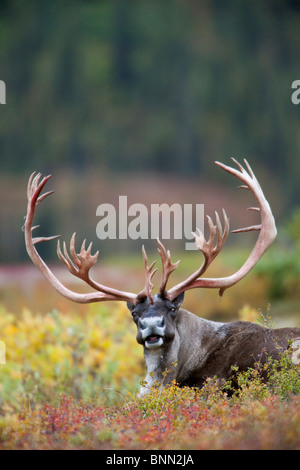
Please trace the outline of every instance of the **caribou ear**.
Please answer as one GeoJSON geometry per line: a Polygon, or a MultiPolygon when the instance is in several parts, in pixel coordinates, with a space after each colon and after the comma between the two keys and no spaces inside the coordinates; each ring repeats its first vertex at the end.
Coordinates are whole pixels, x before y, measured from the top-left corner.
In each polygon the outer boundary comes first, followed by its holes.
{"type": "Polygon", "coordinates": [[[185,292],[183,292],[179,294],[172,302],[174,305],[175,303],[176,308],[180,308],[184,300],[184,296],[185,292]]]}
{"type": "Polygon", "coordinates": [[[130,312],[132,312],[135,307],[136,306],[132,303],[128,302],[126,304],[128,309],[129,309],[130,312]]]}

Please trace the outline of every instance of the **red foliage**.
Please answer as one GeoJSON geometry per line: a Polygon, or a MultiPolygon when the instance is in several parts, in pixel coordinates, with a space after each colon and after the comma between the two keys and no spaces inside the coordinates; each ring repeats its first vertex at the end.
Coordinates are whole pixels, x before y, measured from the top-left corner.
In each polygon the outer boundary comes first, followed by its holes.
{"type": "Polygon", "coordinates": [[[68,396],[62,396],[57,406],[45,404],[38,410],[28,412],[19,416],[19,427],[6,432],[6,440],[0,439],[0,448],[39,449],[209,449],[271,449],[298,448],[300,444],[300,395],[291,396],[288,402],[283,402],[278,396],[270,395],[260,400],[233,401],[221,396],[217,397],[211,396],[204,400],[203,397],[181,395],[178,391],[173,392],[173,399],[170,395],[162,399],[160,395],[155,396],[153,401],[148,398],[119,407],[103,409],[88,403],[79,402],[68,396]]]}

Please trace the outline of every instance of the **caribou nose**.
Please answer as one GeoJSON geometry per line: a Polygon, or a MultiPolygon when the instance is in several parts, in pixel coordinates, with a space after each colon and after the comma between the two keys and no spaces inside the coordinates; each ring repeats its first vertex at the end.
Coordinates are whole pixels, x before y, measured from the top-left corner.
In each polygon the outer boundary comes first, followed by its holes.
{"type": "Polygon", "coordinates": [[[157,316],[153,315],[150,315],[140,319],[138,324],[140,336],[141,340],[144,341],[144,346],[149,349],[161,347],[164,343],[164,339],[166,332],[166,327],[164,317],[161,315],[157,316]]]}
{"type": "Polygon", "coordinates": [[[153,317],[147,317],[139,320],[139,326],[141,330],[150,329],[160,328],[164,327],[165,323],[165,320],[163,316],[155,316],[153,317]]]}

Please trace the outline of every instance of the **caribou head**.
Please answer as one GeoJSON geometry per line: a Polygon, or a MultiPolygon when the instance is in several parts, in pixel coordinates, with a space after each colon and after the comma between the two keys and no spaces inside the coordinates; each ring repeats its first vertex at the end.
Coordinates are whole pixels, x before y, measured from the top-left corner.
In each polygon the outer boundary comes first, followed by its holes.
{"type": "Polygon", "coordinates": [[[157,294],[153,298],[152,304],[147,297],[135,305],[128,302],[127,305],[132,314],[133,320],[137,326],[137,342],[148,349],[153,349],[162,347],[167,345],[174,340],[176,329],[176,317],[184,298],[184,292],[172,301],[157,294]]]}
{"type": "MultiPolygon", "coordinates": [[[[185,291],[196,288],[218,288],[220,296],[228,288],[237,283],[249,273],[272,243],[276,236],[276,227],[270,206],[249,164],[244,160],[246,169],[233,159],[237,168],[233,168],[218,162],[216,164],[242,182],[240,188],[250,190],[257,201],[257,207],[248,208],[259,213],[261,219],[260,224],[232,231],[236,233],[257,230],[259,235],[251,254],[239,270],[230,276],[217,278],[206,278],[202,276],[223,247],[229,233],[229,221],[223,209],[223,224],[218,214],[215,214],[215,224],[208,215],[209,236],[207,240],[198,228],[194,234],[196,246],[204,256],[204,260],[198,269],[179,284],[167,289],[167,283],[172,272],[177,268],[179,261],[172,263],[170,254],[158,239],[158,250],[162,263],[162,277],[158,293],[154,295],[152,279],[155,272],[154,266],[155,262],[149,265],[144,246],[142,250],[145,268],[145,284],[142,290],[136,294],[115,289],[96,282],[90,275],[90,269],[97,262],[98,252],[91,254],[92,244],[86,248],[84,240],[78,254],[75,247],[75,233],[71,238],[69,250],[64,242],[62,250],[59,239],[57,245],[58,257],[72,274],[87,283],[95,291],[84,294],[71,291],[60,282],[37,252],[35,245],[40,242],[56,239],[60,236],[32,238],[32,231],[38,226],[32,226],[37,205],[53,192],[41,193],[51,175],[41,178],[40,174],[32,174],[28,183],[28,204],[24,227],[27,252],[34,263],[45,277],[58,292],[70,300],[81,303],[108,301],[125,301],[137,326],[137,342],[143,345],[147,369],[146,381],[150,387],[155,381],[165,383],[175,379],[180,384],[201,386],[206,377],[216,375],[221,379],[226,379],[231,374],[231,365],[236,365],[242,369],[250,367],[255,359],[261,359],[263,350],[275,354],[272,334],[268,334],[268,341],[263,327],[246,322],[217,323],[203,319],[181,308],[185,291]]],[[[283,347],[287,347],[290,335],[300,336],[300,329],[274,330],[277,343],[279,336],[283,347]]],[[[142,387],[141,393],[147,392],[147,387],[142,387]]]]}

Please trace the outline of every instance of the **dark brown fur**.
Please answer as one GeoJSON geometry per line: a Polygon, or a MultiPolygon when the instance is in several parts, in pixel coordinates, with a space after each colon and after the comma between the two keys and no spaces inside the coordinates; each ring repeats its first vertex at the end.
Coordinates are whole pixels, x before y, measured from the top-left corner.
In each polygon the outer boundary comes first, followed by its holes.
{"type": "Polygon", "coordinates": [[[146,393],[153,384],[158,382],[163,385],[174,380],[181,386],[186,385],[190,386],[201,387],[208,377],[217,377],[221,383],[232,377],[232,366],[237,367],[239,371],[244,371],[254,366],[258,362],[264,364],[270,356],[274,359],[278,359],[281,352],[287,349],[292,340],[300,339],[300,328],[291,328],[269,329],[254,323],[243,321],[238,321],[227,323],[222,323],[206,320],[180,308],[183,298],[183,294],[181,297],[171,302],[156,295],[151,306],[147,300],[140,305],[129,308],[134,313],[134,320],[138,328],[138,342],[144,345],[144,353],[147,367],[146,386],[142,387],[141,394],[146,393]],[[161,325],[161,318],[164,318],[165,330],[163,337],[163,343],[150,348],[145,343],[140,326],[146,319],[155,333],[156,323],[161,325]]]}

